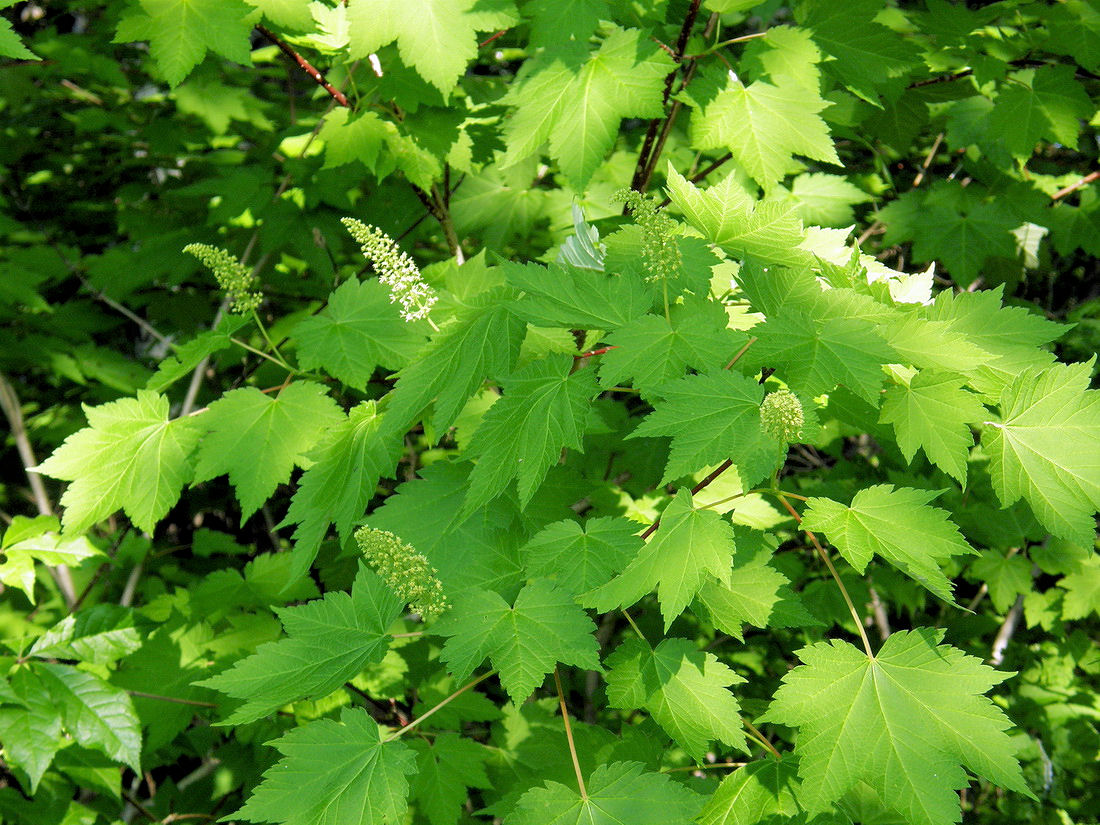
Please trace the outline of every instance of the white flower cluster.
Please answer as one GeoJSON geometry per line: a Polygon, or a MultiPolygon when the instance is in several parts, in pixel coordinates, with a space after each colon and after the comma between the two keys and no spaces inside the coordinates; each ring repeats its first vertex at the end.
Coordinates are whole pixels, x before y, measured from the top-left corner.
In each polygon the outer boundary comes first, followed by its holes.
{"type": "Polygon", "coordinates": [[[799,436],[805,421],[803,407],[797,396],[787,390],[779,390],[766,396],[761,404],[760,411],[762,429],[777,440],[789,443],[799,436]]]}
{"type": "Polygon", "coordinates": [[[418,267],[411,257],[400,249],[396,242],[380,229],[351,218],[342,218],[342,222],[356,241],[360,244],[362,253],[373,265],[379,277],[379,281],[389,288],[391,302],[401,302],[401,317],[409,322],[426,318],[437,299],[435,292],[424,280],[418,267]]]}
{"type": "Polygon", "coordinates": [[[431,619],[445,611],[449,604],[435,568],[431,566],[426,557],[416,551],[413,547],[390,532],[364,526],[358,529],[354,535],[360,550],[371,565],[392,590],[425,619],[431,619]]]}

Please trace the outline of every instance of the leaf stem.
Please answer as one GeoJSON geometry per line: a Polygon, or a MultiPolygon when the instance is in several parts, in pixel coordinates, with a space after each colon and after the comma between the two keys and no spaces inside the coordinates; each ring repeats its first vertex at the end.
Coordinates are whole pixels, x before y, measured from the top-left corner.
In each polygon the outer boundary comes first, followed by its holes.
{"type": "Polygon", "coordinates": [[[743,718],[742,723],[748,731],[753,739],[763,746],[773,755],[776,760],[782,760],[782,755],[760,731],[747,718],[743,718]]]}
{"type": "Polygon", "coordinates": [[[626,609],[625,608],[621,610],[623,615],[636,633],[642,641],[648,642],[645,636],[626,609]]]}
{"type": "Polygon", "coordinates": [[[754,336],[749,338],[749,339],[724,367],[725,371],[731,369],[732,367],[758,339],[758,338],[754,336]]]}
{"type": "Polygon", "coordinates": [[[216,708],[218,704],[215,703],[191,700],[157,694],[134,690],[128,690],[127,693],[132,696],[190,706],[216,708]]]}
{"type": "Polygon", "coordinates": [[[253,309],[252,317],[266,343],[267,343],[278,362],[292,373],[295,371],[289,364],[282,355],[277,346],[270,337],[266,329],[257,312],[253,309]]]}
{"type": "MultiPolygon", "coordinates": [[[[868,657],[874,660],[874,656],[869,639],[863,626],[862,620],[849,594],[828,554],[814,533],[808,530],[802,530],[810,540],[838,586],[852,616],[868,657]]],[[[800,525],[802,518],[789,502],[784,492],[777,490],[772,490],[778,499],[800,525]]]]}
{"type": "Polygon", "coordinates": [[[587,800],[588,796],[580,766],[573,736],[570,719],[566,705],[558,668],[555,665],[554,677],[568,745],[582,800],[587,800]]]}
{"type": "Polygon", "coordinates": [[[397,730],[383,741],[383,744],[395,740],[414,728],[441,709],[460,695],[496,673],[496,670],[491,670],[486,673],[474,679],[445,698],[423,714],[397,730]]]}

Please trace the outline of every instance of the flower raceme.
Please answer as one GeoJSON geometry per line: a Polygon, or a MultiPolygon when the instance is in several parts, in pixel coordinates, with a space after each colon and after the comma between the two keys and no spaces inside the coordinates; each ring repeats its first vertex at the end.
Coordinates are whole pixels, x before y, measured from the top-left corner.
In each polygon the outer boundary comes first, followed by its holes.
{"type": "Polygon", "coordinates": [[[799,436],[805,421],[804,412],[800,401],[796,395],[785,389],[771,393],[764,398],[760,408],[761,424],[764,431],[781,441],[790,442],[799,436]]]}
{"type": "Polygon", "coordinates": [[[357,544],[369,563],[393,591],[399,595],[412,609],[426,619],[434,618],[450,607],[436,570],[423,555],[391,532],[363,526],[354,533],[357,544]]]}
{"type": "Polygon", "coordinates": [[[221,288],[226,291],[229,302],[229,310],[235,314],[248,315],[258,308],[263,299],[262,292],[253,290],[256,280],[254,275],[238,260],[226,250],[206,244],[193,243],[186,246],[183,251],[193,255],[211,271],[221,288]]]}
{"type": "Polygon", "coordinates": [[[372,263],[379,277],[379,281],[389,288],[391,302],[399,302],[402,308],[401,315],[407,322],[427,318],[431,308],[437,300],[434,290],[425,282],[417,265],[407,253],[403,252],[394,240],[380,229],[351,218],[340,219],[361,248],[362,254],[372,263]]]}

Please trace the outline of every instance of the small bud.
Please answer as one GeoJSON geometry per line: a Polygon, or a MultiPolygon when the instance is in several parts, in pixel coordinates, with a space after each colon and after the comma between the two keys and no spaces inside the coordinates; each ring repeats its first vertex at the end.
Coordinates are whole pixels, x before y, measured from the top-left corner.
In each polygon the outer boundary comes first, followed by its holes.
{"type": "Polygon", "coordinates": [[[805,422],[804,413],[800,400],[788,390],[780,390],[766,396],[760,407],[761,424],[764,431],[779,441],[790,442],[798,437],[805,422]]]}
{"type": "Polygon", "coordinates": [[[399,596],[416,612],[427,620],[444,612],[449,606],[436,570],[422,554],[390,532],[364,526],[355,532],[355,538],[360,549],[370,564],[394,592],[399,596]]]}
{"type": "Polygon", "coordinates": [[[243,264],[224,249],[201,243],[192,243],[185,247],[183,251],[191,254],[199,260],[210,270],[230,301],[229,310],[236,314],[247,315],[258,308],[263,298],[262,292],[251,290],[255,283],[255,278],[243,264]]]}
{"type": "Polygon", "coordinates": [[[360,244],[362,254],[372,263],[381,283],[390,288],[390,302],[401,302],[401,317],[409,322],[426,318],[437,299],[435,292],[424,280],[418,267],[411,257],[400,249],[396,242],[380,229],[351,218],[342,218],[341,221],[355,240],[360,244]]]}

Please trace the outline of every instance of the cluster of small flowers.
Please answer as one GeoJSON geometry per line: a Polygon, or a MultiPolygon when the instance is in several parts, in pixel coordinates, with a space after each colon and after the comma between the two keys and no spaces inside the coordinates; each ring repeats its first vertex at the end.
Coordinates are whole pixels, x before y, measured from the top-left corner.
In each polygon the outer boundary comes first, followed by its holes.
{"type": "Polygon", "coordinates": [[[622,189],[615,194],[614,199],[627,205],[642,231],[642,259],[650,281],[674,276],[682,262],[680,251],[675,239],[677,232],[676,222],[659,210],[654,199],[631,189],[622,189]]]}
{"type": "Polygon", "coordinates": [[[244,265],[226,250],[201,243],[192,243],[185,247],[183,251],[193,255],[211,271],[219,284],[226,292],[230,302],[229,308],[234,314],[248,315],[258,308],[263,298],[262,292],[251,290],[255,283],[255,278],[244,265]]]}
{"type": "Polygon", "coordinates": [[[427,620],[444,612],[449,606],[436,570],[422,554],[390,532],[368,527],[361,527],[354,535],[360,549],[370,564],[390,587],[397,594],[416,612],[427,620]]]}
{"type": "Polygon", "coordinates": [[[362,253],[373,265],[379,276],[379,281],[389,288],[391,302],[400,302],[402,309],[401,314],[403,319],[409,322],[426,318],[438,298],[430,286],[425,283],[418,267],[411,257],[400,249],[396,242],[380,229],[351,218],[342,218],[342,222],[356,241],[360,244],[362,253]]]}
{"type": "Polygon", "coordinates": [[[799,436],[805,421],[803,408],[799,398],[785,388],[765,396],[760,408],[761,425],[764,431],[778,440],[789,443],[799,436]]]}

